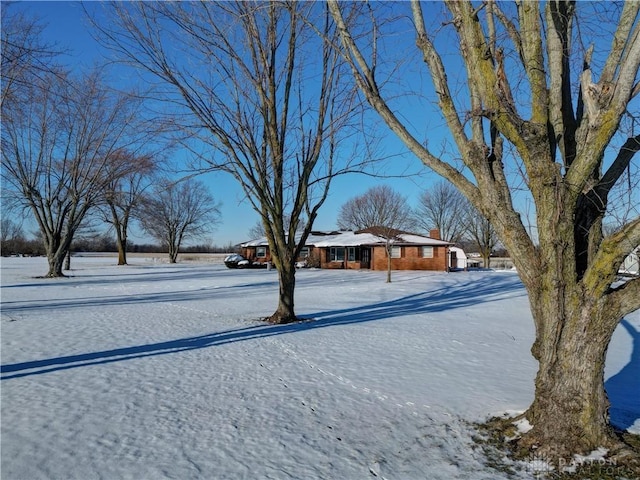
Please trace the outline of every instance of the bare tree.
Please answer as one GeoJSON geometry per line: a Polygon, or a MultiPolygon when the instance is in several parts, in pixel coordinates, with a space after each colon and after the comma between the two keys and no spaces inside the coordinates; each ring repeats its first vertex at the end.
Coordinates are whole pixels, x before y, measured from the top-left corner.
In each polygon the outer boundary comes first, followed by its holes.
{"type": "Polygon", "coordinates": [[[185,240],[201,237],[212,231],[220,219],[220,208],[203,183],[192,179],[188,179],[177,183],[165,179],[156,182],[153,191],[149,194],[145,195],[137,214],[142,227],[145,231],[168,248],[170,263],[176,263],[180,247],[185,240]]]}
{"type": "Polygon", "coordinates": [[[42,37],[43,25],[39,23],[37,19],[28,17],[20,12],[12,11],[10,2],[1,2],[0,7],[1,13],[0,17],[2,26],[1,31],[1,77],[2,81],[0,102],[0,106],[18,90],[23,86],[31,83],[33,78],[41,77],[45,74],[56,73],[59,69],[55,62],[60,53],[56,48],[43,42],[42,37]]]}
{"type": "MultiPolygon", "coordinates": [[[[266,232],[264,228],[262,220],[258,220],[254,226],[250,228],[249,233],[249,238],[255,239],[266,236],[266,232]]],[[[307,222],[304,218],[301,218],[298,224],[298,227],[296,233],[300,234],[304,233],[304,229],[307,222]]],[[[284,220],[285,230],[289,231],[288,230],[290,225],[291,219],[288,215],[285,215],[284,220]]]]}
{"type": "Polygon", "coordinates": [[[118,27],[108,30],[102,27],[102,39],[124,59],[160,81],[163,95],[172,105],[182,107],[173,119],[184,134],[192,137],[203,170],[221,170],[229,173],[238,181],[262,222],[280,284],[278,308],[267,320],[276,324],[296,321],[294,307],[295,263],[328,192],[333,176],[351,169],[346,155],[338,155],[340,141],[348,136],[353,118],[355,96],[351,85],[343,80],[344,67],[330,41],[336,34],[325,4],[310,2],[137,2],[112,4],[118,27]],[[200,152],[203,143],[212,149],[205,155],[200,152]]]}
{"type": "Polygon", "coordinates": [[[483,259],[483,264],[485,268],[490,268],[491,254],[499,242],[498,236],[490,221],[483,216],[478,210],[465,199],[466,205],[461,213],[461,221],[464,226],[464,232],[476,245],[483,259]]]}
{"type": "Polygon", "coordinates": [[[441,239],[454,243],[461,241],[464,237],[465,227],[464,219],[467,202],[466,198],[452,185],[448,182],[444,181],[440,181],[420,195],[419,202],[416,212],[417,227],[428,233],[431,229],[439,229],[441,239]]]}
{"type": "Polygon", "coordinates": [[[250,228],[248,234],[251,239],[257,239],[265,236],[266,234],[261,220],[258,220],[254,225],[254,226],[250,228]]]}
{"type": "Polygon", "coordinates": [[[18,249],[20,246],[25,244],[25,236],[21,224],[13,221],[5,215],[3,215],[0,224],[0,249],[3,256],[13,253],[21,253],[18,249]]]}
{"type": "Polygon", "coordinates": [[[415,219],[406,198],[387,185],[379,185],[371,188],[361,195],[353,198],[341,206],[337,221],[338,227],[342,229],[355,230],[362,230],[367,229],[384,240],[387,260],[387,283],[391,283],[391,267],[392,249],[399,233],[405,230],[415,227],[415,219]]]}
{"type": "MultiPolygon", "coordinates": [[[[608,402],[604,387],[605,353],[614,330],[624,316],[640,307],[640,278],[617,284],[617,271],[625,256],[640,243],[640,217],[631,218],[614,234],[603,239],[601,227],[610,192],[640,148],[640,136],[625,128],[627,117],[637,118],[638,70],[640,62],[640,2],[605,3],[559,1],[506,4],[489,1],[475,5],[466,1],[447,1],[444,12],[433,11],[439,6],[415,1],[410,4],[416,47],[432,80],[434,96],[457,152],[438,158],[405,118],[389,90],[380,89],[376,53],[391,50],[371,47],[384,39],[361,37],[341,21],[348,5],[329,0],[329,5],[341,33],[342,46],[360,90],[391,129],[424,164],[453,183],[492,224],[511,255],[528,293],[536,331],[532,353],[540,365],[535,381],[535,398],[525,415],[534,427],[518,440],[522,449],[537,447],[537,453],[555,459],[607,447],[612,455],[625,450],[609,426],[608,402]],[[535,204],[538,239],[530,237],[513,202],[513,183],[508,171],[514,160],[525,177],[525,186],[535,204]],[[585,26],[596,9],[604,11],[597,28],[607,38],[588,48],[585,26]],[[441,15],[434,30],[429,29],[422,7],[431,8],[434,15],[441,15]],[[512,161],[502,156],[505,143],[518,153],[512,161]],[[438,34],[457,36],[456,41],[436,42],[438,34]],[[457,49],[459,64],[453,66],[451,49],[457,49]],[[453,157],[461,160],[462,164],[452,164],[453,157]],[[582,29],[574,28],[580,18],[582,29]]],[[[377,18],[376,5],[371,4],[372,19],[377,18]]]]}
{"type": "Polygon", "coordinates": [[[99,79],[103,73],[97,72],[80,79],[56,73],[45,72],[6,98],[2,105],[2,175],[6,186],[34,217],[39,227],[45,245],[49,266],[47,277],[63,276],[63,261],[68,252],[74,236],[86,218],[87,212],[99,202],[106,186],[114,175],[122,175],[127,166],[116,170],[107,168],[110,156],[131,139],[128,135],[135,124],[134,112],[137,103],[129,97],[107,91],[99,79]]]}
{"type": "Polygon", "coordinates": [[[155,163],[149,155],[136,156],[131,152],[122,149],[111,156],[109,162],[109,168],[126,171],[125,175],[115,175],[107,184],[104,195],[103,219],[114,228],[116,235],[116,240],[118,251],[118,265],[127,265],[127,244],[130,221],[135,218],[134,213],[139,204],[146,189],[150,187],[152,175],[155,169],[155,163]],[[124,170],[122,164],[129,165],[124,170]]]}

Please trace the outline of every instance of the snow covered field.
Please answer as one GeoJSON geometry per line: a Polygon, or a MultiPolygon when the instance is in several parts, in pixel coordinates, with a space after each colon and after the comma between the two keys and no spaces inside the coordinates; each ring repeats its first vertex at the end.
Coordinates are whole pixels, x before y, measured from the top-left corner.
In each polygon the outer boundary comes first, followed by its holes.
{"type": "MultiPolygon", "coordinates": [[[[534,336],[526,293],[514,272],[393,272],[393,284],[384,284],[385,272],[300,270],[297,276],[296,304],[298,315],[315,320],[288,326],[268,326],[257,321],[275,311],[278,274],[265,270],[229,270],[213,264],[165,264],[134,258],[131,266],[117,267],[113,258],[73,258],[71,278],[54,280],[33,278],[47,272],[44,258],[2,258],[1,323],[1,479],[357,479],[490,479],[506,477],[484,465],[481,451],[475,447],[469,423],[497,414],[526,409],[532,398],[536,365],[529,352],[534,336]]],[[[612,402],[613,423],[640,434],[640,312],[633,313],[615,332],[606,366],[607,385],[612,402]]]]}

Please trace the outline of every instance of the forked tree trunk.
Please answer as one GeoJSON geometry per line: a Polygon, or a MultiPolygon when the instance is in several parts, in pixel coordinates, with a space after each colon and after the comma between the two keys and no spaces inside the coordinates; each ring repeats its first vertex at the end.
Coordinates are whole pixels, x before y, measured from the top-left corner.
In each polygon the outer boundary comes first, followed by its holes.
{"type": "Polygon", "coordinates": [[[178,253],[179,248],[174,244],[171,242],[169,242],[168,247],[169,263],[173,264],[177,263],[177,259],[178,253]]]}
{"type": "Polygon", "coordinates": [[[47,278],[66,277],[63,272],[65,260],[69,251],[71,241],[61,237],[63,236],[54,236],[53,239],[48,240],[46,244],[46,249],[48,264],[48,272],[46,276],[47,278]]]}
{"type": "Polygon", "coordinates": [[[616,324],[615,313],[604,311],[601,302],[574,290],[565,291],[564,296],[556,291],[538,294],[530,292],[531,309],[538,325],[536,339],[531,351],[540,364],[535,383],[535,398],[526,415],[533,427],[522,439],[523,446],[536,451],[540,456],[552,459],[571,459],[574,452],[589,452],[601,447],[611,448],[615,442],[608,415],[609,403],[604,387],[604,368],[607,348],[616,324]]]}
{"type": "Polygon", "coordinates": [[[63,267],[65,256],[64,254],[58,254],[54,253],[48,255],[48,261],[49,269],[46,277],[50,278],[61,277],[65,277],[63,271],[63,267]]]}
{"type": "Polygon", "coordinates": [[[279,298],[277,310],[266,320],[270,323],[279,324],[293,323],[299,319],[295,316],[294,308],[295,272],[296,274],[295,262],[290,261],[288,262],[281,262],[277,265],[277,269],[279,280],[279,298]]]}

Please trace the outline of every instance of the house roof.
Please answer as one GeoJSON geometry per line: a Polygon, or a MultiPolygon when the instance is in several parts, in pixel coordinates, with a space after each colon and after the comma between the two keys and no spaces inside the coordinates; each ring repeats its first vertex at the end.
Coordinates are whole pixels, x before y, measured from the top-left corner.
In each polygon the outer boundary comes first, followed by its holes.
{"type": "MultiPolygon", "coordinates": [[[[306,246],[312,246],[322,248],[330,247],[367,246],[385,245],[385,239],[367,230],[360,231],[339,231],[311,232],[305,243],[306,246]]],[[[448,246],[452,243],[425,236],[404,232],[398,231],[391,243],[395,245],[436,246],[448,246]]],[[[269,244],[265,236],[248,242],[242,243],[240,247],[249,247],[266,246],[269,244]]]]}

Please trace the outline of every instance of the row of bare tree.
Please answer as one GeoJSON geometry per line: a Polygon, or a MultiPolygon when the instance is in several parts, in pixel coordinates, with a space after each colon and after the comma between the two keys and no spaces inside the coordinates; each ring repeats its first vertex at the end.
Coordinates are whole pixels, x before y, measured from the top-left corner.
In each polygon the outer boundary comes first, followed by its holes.
{"type": "Polygon", "coordinates": [[[184,239],[211,229],[219,215],[219,208],[202,183],[192,180],[176,184],[157,176],[160,164],[148,148],[157,132],[144,120],[141,97],[132,92],[123,93],[110,88],[103,79],[106,72],[97,69],[85,75],[73,75],[56,62],[60,55],[50,47],[39,43],[37,22],[11,12],[3,18],[2,57],[2,139],[3,197],[19,218],[26,209],[36,221],[49,263],[48,277],[63,276],[63,266],[75,237],[96,218],[112,226],[116,234],[120,264],[126,264],[127,236],[131,220],[137,219],[145,231],[168,247],[171,261],[175,262],[179,246],[184,239]]]}
{"type": "MultiPolygon", "coordinates": [[[[236,178],[262,221],[280,281],[278,308],[269,320],[275,323],[294,322],[295,262],[336,175],[359,170],[370,156],[368,136],[373,112],[425,166],[448,180],[491,224],[512,257],[529,295],[536,336],[532,352],[539,364],[533,403],[525,415],[534,427],[518,440],[521,451],[534,451],[549,458],[567,458],[605,446],[615,458],[637,458],[637,453],[622,443],[610,426],[604,380],[606,351],[615,328],[624,316],[640,308],[640,278],[619,284],[616,272],[624,257],[640,243],[640,216],[634,203],[615,234],[603,237],[602,226],[613,190],[627,175],[629,190],[637,192],[634,157],[640,146],[637,132],[640,52],[640,2],[582,2],[566,1],[498,3],[494,1],[398,2],[121,2],[108,5],[93,22],[102,42],[124,63],[142,71],[156,100],[165,101],[172,111],[172,125],[199,161],[193,171],[222,170],[236,178]],[[531,235],[513,199],[524,190],[533,206],[537,235],[531,235]],[[441,142],[428,142],[436,132],[441,142]]],[[[38,216],[41,203],[80,218],[91,206],[78,173],[92,172],[90,183],[104,183],[103,172],[129,168],[116,161],[117,153],[138,143],[134,98],[104,94],[95,74],[79,82],[61,73],[36,68],[33,74],[11,67],[12,81],[3,82],[3,118],[15,123],[3,132],[3,162],[13,162],[13,176],[39,180],[16,183],[38,216]],[[56,178],[33,175],[51,165],[61,166],[63,190],[56,178]],[[42,107],[60,97],[74,100],[52,110],[42,107]],[[20,171],[17,161],[28,157],[34,170],[20,171]],[[49,135],[50,126],[65,125],[64,135],[49,135]],[[35,138],[18,134],[22,131],[38,132],[35,138]],[[11,95],[20,95],[21,102],[9,102],[11,95]]],[[[51,240],[52,252],[65,248],[50,214],[37,219],[51,240]]],[[[76,219],[65,227],[71,232],[80,226],[76,219]]],[[[16,33],[9,45],[24,37],[16,33]]]]}

